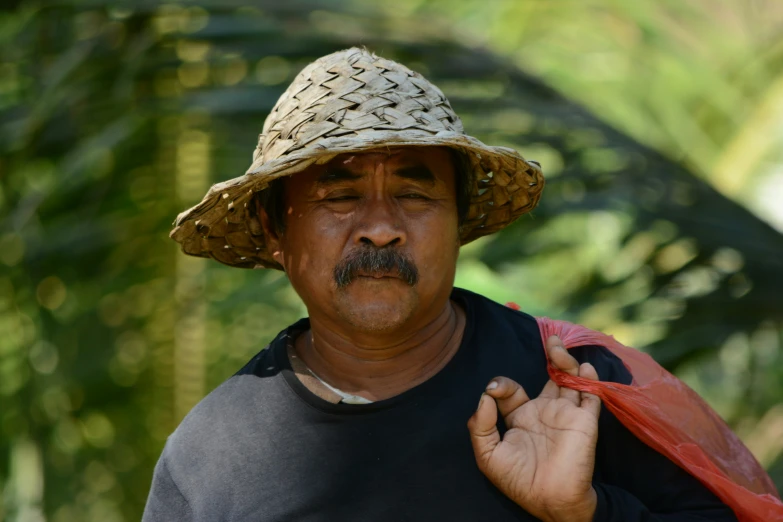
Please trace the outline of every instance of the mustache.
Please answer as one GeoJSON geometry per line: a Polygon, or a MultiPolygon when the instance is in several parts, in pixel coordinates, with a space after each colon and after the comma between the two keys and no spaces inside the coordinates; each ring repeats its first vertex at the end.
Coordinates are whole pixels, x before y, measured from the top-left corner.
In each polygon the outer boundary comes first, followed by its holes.
{"type": "Polygon", "coordinates": [[[333,275],[338,289],[346,288],[360,273],[378,275],[383,275],[394,273],[411,286],[415,285],[419,278],[418,270],[411,258],[393,247],[382,247],[367,246],[354,250],[336,265],[333,275]]]}

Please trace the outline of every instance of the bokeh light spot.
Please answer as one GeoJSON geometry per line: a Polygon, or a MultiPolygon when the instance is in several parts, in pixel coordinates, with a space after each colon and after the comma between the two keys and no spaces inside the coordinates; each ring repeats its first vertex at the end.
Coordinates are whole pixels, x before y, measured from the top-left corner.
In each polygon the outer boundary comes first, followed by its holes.
{"type": "Polygon", "coordinates": [[[33,345],[29,351],[29,357],[31,365],[36,372],[47,375],[53,373],[57,367],[59,360],[59,355],[57,347],[51,343],[46,341],[40,340],[33,345]]]}
{"type": "Polygon", "coordinates": [[[209,63],[202,61],[196,62],[188,62],[184,63],[177,68],[177,76],[182,86],[188,88],[196,88],[205,84],[209,77],[209,63]]]}
{"type": "Polygon", "coordinates": [[[57,276],[49,276],[41,281],[38,285],[36,291],[36,296],[40,305],[47,309],[52,310],[56,309],[64,303],[67,293],[66,286],[57,276]]]}
{"type": "Polygon", "coordinates": [[[84,417],[81,424],[82,433],[86,441],[95,447],[102,448],[110,447],[113,442],[115,435],[115,430],[113,425],[109,419],[103,414],[99,412],[92,412],[84,417]]]}
{"type": "Polygon", "coordinates": [[[182,39],[177,41],[176,48],[176,53],[179,59],[186,62],[197,62],[205,60],[211,48],[211,44],[208,42],[196,40],[182,39]]]}
{"type": "Polygon", "coordinates": [[[290,73],[291,67],[287,60],[279,56],[269,56],[260,60],[256,66],[255,71],[255,76],[258,82],[264,85],[276,85],[281,83],[287,79],[290,73]]]}

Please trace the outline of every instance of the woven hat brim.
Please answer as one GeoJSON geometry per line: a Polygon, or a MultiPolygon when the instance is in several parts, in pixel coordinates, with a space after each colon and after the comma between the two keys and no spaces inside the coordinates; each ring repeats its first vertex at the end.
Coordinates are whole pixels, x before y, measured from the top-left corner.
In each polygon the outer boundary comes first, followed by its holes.
{"type": "Polygon", "coordinates": [[[178,215],[170,237],[181,244],[183,252],[189,255],[212,258],[226,265],[244,268],[269,268],[282,269],[267,250],[265,236],[259,220],[254,195],[267,187],[272,180],[297,173],[314,164],[325,164],[339,154],[363,152],[374,149],[407,146],[447,146],[463,153],[470,174],[472,187],[468,214],[461,228],[460,240],[462,245],[502,229],[536,206],[544,186],[544,179],[539,165],[526,161],[517,151],[509,148],[489,146],[472,137],[457,132],[443,132],[433,136],[428,132],[411,130],[403,134],[396,130],[378,130],[357,136],[324,138],[309,146],[268,162],[254,162],[244,175],[213,185],[200,203],[178,215]]]}

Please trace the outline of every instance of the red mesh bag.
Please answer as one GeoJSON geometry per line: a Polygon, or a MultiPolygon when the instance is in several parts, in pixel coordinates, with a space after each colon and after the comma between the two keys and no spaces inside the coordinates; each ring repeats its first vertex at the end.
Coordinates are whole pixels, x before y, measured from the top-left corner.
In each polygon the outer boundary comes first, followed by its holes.
{"type": "Polygon", "coordinates": [[[612,337],[575,324],[543,318],[537,318],[543,343],[552,335],[558,335],[566,348],[588,345],[603,346],[620,358],[633,377],[631,385],[593,381],[568,375],[548,364],[549,377],[559,385],[597,395],[608,409],[639,439],[687,471],[699,480],[733,510],[741,522],[762,522],[783,521],[783,505],[769,476],[750,452],[719,416],[704,400],[684,383],[665,370],[646,354],[622,345],[612,337]]]}

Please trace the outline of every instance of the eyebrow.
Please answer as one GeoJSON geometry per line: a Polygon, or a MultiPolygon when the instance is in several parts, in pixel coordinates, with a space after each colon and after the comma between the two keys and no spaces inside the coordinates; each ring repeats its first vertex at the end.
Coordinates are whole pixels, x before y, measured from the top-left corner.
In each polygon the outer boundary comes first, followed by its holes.
{"type": "Polygon", "coordinates": [[[436,182],[435,176],[433,174],[426,166],[422,165],[412,165],[414,166],[404,167],[394,172],[394,175],[406,179],[417,181],[423,181],[432,184],[436,182]]]}
{"type": "Polygon", "coordinates": [[[332,168],[327,170],[317,178],[317,183],[327,185],[344,181],[351,181],[358,180],[364,176],[350,171],[344,168],[332,168]]]}

